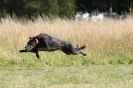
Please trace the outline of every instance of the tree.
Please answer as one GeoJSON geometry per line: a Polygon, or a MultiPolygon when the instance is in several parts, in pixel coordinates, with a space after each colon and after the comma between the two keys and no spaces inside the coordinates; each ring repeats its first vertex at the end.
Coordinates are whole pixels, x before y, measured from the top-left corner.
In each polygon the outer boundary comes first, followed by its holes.
{"type": "Polygon", "coordinates": [[[59,10],[60,8],[59,12],[60,10],[59,15],[61,17],[71,17],[74,13],[76,8],[75,4],[75,0],[58,0],[59,6],[60,7],[59,10]]]}
{"type": "Polygon", "coordinates": [[[43,15],[50,17],[57,17],[55,16],[64,17],[68,17],[68,18],[72,16],[75,12],[80,11],[85,11],[90,12],[95,11],[106,12],[110,12],[114,11],[120,13],[118,14],[122,14],[122,12],[129,12],[129,9],[133,8],[133,0],[0,0],[0,13],[7,13],[11,15],[12,16],[14,14],[19,17],[29,17],[29,18],[33,16],[37,16],[38,14],[43,15]]]}

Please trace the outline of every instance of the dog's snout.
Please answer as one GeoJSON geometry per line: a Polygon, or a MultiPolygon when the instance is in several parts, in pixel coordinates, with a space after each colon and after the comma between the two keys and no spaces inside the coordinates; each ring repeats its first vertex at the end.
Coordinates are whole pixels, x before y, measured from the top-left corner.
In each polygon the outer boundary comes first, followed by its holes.
{"type": "Polygon", "coordinates": [[[28,45],[26,47],[25,45],[25,50],[30,51],[34,48],[34,46],[28,45]]]}
{"type": "Polygon", "coordinates": [[[27,46],[25,46],[25,50],[27,50],[27,46]]]}
{"type": "Polygon", "coordinates": [[[27,47],[29,46],[25,46],[25,49],[29,48],[27,47]]]}

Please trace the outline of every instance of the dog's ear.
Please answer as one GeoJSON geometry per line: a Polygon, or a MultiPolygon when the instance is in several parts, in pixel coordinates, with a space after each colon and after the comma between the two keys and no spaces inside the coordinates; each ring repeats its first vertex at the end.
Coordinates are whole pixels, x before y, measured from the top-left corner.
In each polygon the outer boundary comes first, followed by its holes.
{"type": "Polygon", "coordinates": [[[32,39],[32,37],[29,37],[29,39],[32,39]]]}
{"type": "Polygon", "coordinates": [[[33,39],[37,45],[39,42],[39,40],[35,37],[33,37],[33,39]]]}
{"type": "Polygon", "coordinates": [[[31,38],[36,42],[36,38],[34,37],[31,38]]]}
{"type": "Polygon", "coordinates": [[[35,37],[32,38],[35,40],[35,37]]]}

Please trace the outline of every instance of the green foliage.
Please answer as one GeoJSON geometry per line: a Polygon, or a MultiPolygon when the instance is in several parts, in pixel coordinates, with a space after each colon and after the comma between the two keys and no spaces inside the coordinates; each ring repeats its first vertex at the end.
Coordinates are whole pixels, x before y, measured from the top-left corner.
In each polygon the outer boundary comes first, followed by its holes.
{"type": "MultiPolygon", "coordinates": [[[[74,14],[75,6],[75,0],[62,0],[64,1],[60,0],[5,0],[7,1],[3,0],[3,3],[3,4],[0,5],[1,7],[0,9],[2,10],[1,13],[5,12],[11,15],[11,16],[15,14],[15,15],[19,17],[26,16],[30,17],[33,16],[38,16],[38,14],[40,15],[44,15],[49,17],[53,17],[54,15],[54,17],[59,16],[64,17],[68,17],[72,16],[73,12],[74,14]]],[[[0,0],[1,4],[2,2],[2,0],[1,2],[0,0]]]]}
{"type": "Polygon", "coordinates": [[[16,16],[20,17],[25,16],[30,17],[34,16],[38,16],[38,14],[42,16],[43,15],[50,17],[55,17],[59,16],[62,17],[66,17],[70,18],[76,11],[86,11],[91,12],[95,10],[104,11],[109,11],[109,9],[112,5],[113,9],[113,11],[120,13],[125,11],[129,12],[129,9],[132,8],[133,8],[133,1],[131,0],[0,0],[0,13],[2,14],[7,13],[11,15],[11,16],[15,14],[16,16]]]}
{"type": "Polygon", "coordinates": [[[59,14],[62,18],[64,15],[62,14],[66,14],[66,17],[68,17],[72,16],[76,8],[75,5],[75,0],[58,0],[60,8],[59,7],[60,11],[60,14],[59,14]]]}
{"type": "Polygon", "coordinates": [[[103,11],[107,11],[108,12],[110,7],[112,7],[114,12],[118,12],[120,15],[121,13],[127,11],[125,12],[129,12],[129,8],[133,8],[133,1],[131,0],[76,0],[76,4],[78,12],[79,11],[86,11],[91,12],[95,10],[103,11]]]}

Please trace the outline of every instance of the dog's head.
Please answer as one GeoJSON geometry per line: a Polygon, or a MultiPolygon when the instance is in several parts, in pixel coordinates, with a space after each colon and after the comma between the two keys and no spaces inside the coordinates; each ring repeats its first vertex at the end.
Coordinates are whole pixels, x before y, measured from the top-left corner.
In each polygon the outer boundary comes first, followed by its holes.
{"type": "Polygon", "coordinates": [[[37,38],[35,37],[29,37],[29,40],[26,46],[25,45],[25,50],[28,51],[30,51],[36,47],[39,42],[37,38]]]}

